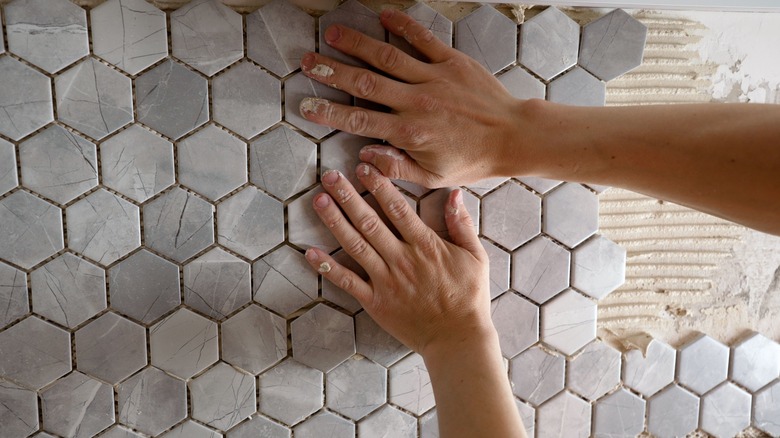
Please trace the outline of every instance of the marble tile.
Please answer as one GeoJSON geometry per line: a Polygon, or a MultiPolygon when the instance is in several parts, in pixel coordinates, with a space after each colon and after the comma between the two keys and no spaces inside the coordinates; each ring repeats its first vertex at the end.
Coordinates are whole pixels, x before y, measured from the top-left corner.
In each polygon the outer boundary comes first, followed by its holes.
{"type": "Polygon", "coordinates": [[[256,305],[251,305],[238,313],[221,324],[221,336],[222,356],[223,360],[239,368],[256,375],[273,366],[287,355],[287,327],[284,319],[256,305]]]}
{"type": "Polygon", "coordinates": [[[419,434],[420,438],[440,438],[440,433],[438,424],[438,420],[436,408],[434,408],[424,415],[418,418],[419,426],[420,433],[419,434]]]}
{"type": "Polygon", "coordinates": [[[287,75],[300,68],[300,61],[305,53],[315,51],[315,19],[310,15],[284,0],[275,0],[252,13],[246,16],[247,54],[248,58],[256,62],[276,75],[282,77],[287,75]]]}
{"type": "Polygon", "coordinates": [[[219,345],[217,324],[200,316],[185,308],[181,308],[151,327],[149,331],[150,337],[150,353],[152,365],[182,379],[186,380],[199,373],[219,360],[219,345]]]}
{"type": "Polygon", "coordinates": [[[319,304],[296,319],[291,323],[293,356],[300,362],[324,372],[328,372],[350,357],[356,352],[354,327],[352,318],[324,304],[319,304]]]}
{"type": "Polygon", "coordinates": [[[416,415],[421,415],[435,406],[433,389],[428,371],[422,357],[416,353],[412,353],[393,365],[389,370],[389,390],[388,394],[390,402],[416,415]]]}
{"type": "Polygon", "coordinates": [[[729,348],[706,335],[702,335],[680,348],[677,369],[678,382],[698,395],[703,395],[727,379],[729,362],[729,348]]]}
{"type": "Polygon", "coordinates": [[[0,379],[0,422],[3,426],[3,432],[9,436],[21,436],[25,437],[39,429],[38,410],[38,401],[36,393],[6,380],[0,379]]]}
{"type": "MultiPolygon", "coordinates": [[[[362,306],[356,299],[336,285],[323,277],[322,281],[321,296],[326,300],[338,306],[346,311],[346,313],[353,314],[361,310],[362,306]]],[[[364,269],[348,254],[342,249],[340,249],[332,256],[335,261],[355,273],[364,280],[368,280],[368,276],[364,269]]]]}
{"type": "Polygon", "coordinates": [[[647,35],[647,27],[621,9],[616,9],[611,12],[587,24],[583,29],[579,60],[579,65],[586,69],[602,80],[609,81],[635,68],[641,64],[647,35]]]}
{"type": "Polygon", "coordinates": [[[297,425],[293,429],[296,438],[353,438],[355,435],[355,425],[351,422],[346,420],[327,411],[322,411],[297,425]]]}
{"type": "Polygon", "coordinates": [[[273,126],[281,120],[281,84],[278,80],[251,63],[244,61],[231,68],[218,76],[212,81],[212,91],[213,119],[218,123],[246,138],[251,138],[273,126]]]}
{"type": "Polygon", "coordinates": [[[717,387],[701,398],[701,429],[716,438],[726,438],[736,436],[750,425],[751,415],[751,395],[730,382],[717,387]]]}
{"type": "Polygon", "coordinates": [[[780,345],[758,333],[751,335],[733,347],[732,355],[731,380],[752,392],[755,392],[776,378],[780,377],[780,345]]]}
{"type": "Polygon", "coordinates": [[[498,187],[509,179],[505,177],[497,177],[495,178],[490,178],[479,181],[465,187],[476,194],[482,198],[484,195],[498,187]]]}
{"type": "Polygon", "coordinates": [[[250,181],[256,185],[279,199],[286,200],[291,197],[316,183],[317,173],[317,145],[286,126],[282,125],[263,135],[250,144],[250,181]]]}
{"type": "Polygon", "coordinates": [[[569,280],[570,254],[568,250],[545,236],[539,236],[515,251],[512,255],[512,288],[535,302],[542,304],[558,294],[569,286],[569,280]]]}
{"type": "Polygon", "coordinates": [[[669,384],[673,383],[676,359],[676,352],[672,347],[657,340],[652,340],[648,345],[645,356],[640,350],[631,350],[625,353],[622,369],[623,384],[648,398],[669,384]]]}
{"type": "Polygon", "coordinates": [[[181,300],[180,293],[179,268],[172,263],[144,249],[113,266],[108,272],[111,308],[144,324],[150,324],[179,305],[181,300]]]}
{"type": "Polygon", "coordinates": [[[395,185],[402,190],[407,192],[414,197],[419,198],[429,193],[431,189],[421,186],[421,185],[397,179],[398,180],[392,180],[395,185]]]}
{"type": "Polygon", "coordinates": [[[591,425],[591,406],[586,402],[567,392],[563,391],[537,409],[536,414],[537,423],[536,428],[538,438],[557,437],[590,437],[591,425]]]}
{"type": "Polygon", "coordinates": [[[27,285],[27,277],[26,273],[4,263],[0,262],[0,309],[4,309],[0,313],[0,329],[4,328],[12,322],[25,315],[29,312],[29,301],[27,285]]]}
{"type": "Polygon", "coordinates": [[[511,292],[502,295],[491,302],[491,317],[499,336],[499,342],[503,355],[508,358],[512,358],[528,348],[539,340],[539,307],[511,292]]]}
{"type": "Polygon", "coordinates": [[[287,359],[258,377],[259,399],[259,411],[286,424],[293,426],[323,407],[323,372],[308,367],[292,359],[287,359]]]}
{"type": "Polygon", "coordinates": [[[14,140],[19,140],[53,120],[52,92],[49,78],[9,56],[0,57],[0,74],[3,78],[0,89],[0,132],[14,140]]]}
{"type": "Polygon", "coordinates": [[[573,248],[595,233],[598,229],[598,213],[599,209],[597,196],[579,184],[567,183],[545,196],[543,203],[544,211],[542,224],[543,230],[546,234],[562,243],[568,247],[573,248]]]}
{"type": "Polygon", "coordinates": [[[251,289],[250,265],[243,261],[219,248],[215,248],[185,265],[183,270],[184,294],[183,298],[184,303],[210,317],[220,321],[252,300],[251,289]]]}
{"type": "Polygon", "coordinates": [[[0,201],[0,259],[6,260],[24,268],[29,269],[64,248],[62,225],[62,213],[60,209],[24,191],[17,191],[0,201]]]}
{"type": "Polygon", "coordinates": [[[517,399],[515,399],[515,403],[517,407],[525,430],[528,437],[535,437],[535,425],[536,411],[533,407],[528,404],[517,399]]]}
{"type": "Polygon", "coordinates": [[[172,55],[207,76],[212,76],[229,65],[243,57],[243,21],[241,15],[218,1],[210,0],[194,0],[170,14],[172,55]]]}
{"type": "Polygon", "coordinates": [[[129,429],[119,425],[115,425],[109,429],[103,434],[102,433],[101,438],[143,438],[141,434],[136,433],[129,429]]]}
{"type": "Polygon", "coordinates": [[[506,72],[496,77],[504,86],[515,99],[544,99],[546,94],[546,85],[521,67],[517,66],[506,72]]]}
{"type": "Polygon", "coordinates": [[[573,251],[572,262],[571,285],[589,296],[598,300],[604,298],[624,283],[625,277],[626,250],[603,236],[599,235],[581,245],[573,251]]]}
{"type": "Polygon", "coordinates": [[[551,354],[537,346],[527,350],[510,360],[510,375],[513,391],[516,396],[534,406],[539,406],[564,388],[564,373],[565,361],[562,356],[551,354]]]}
{"type": "Polygon", "coordinates": [[[503,250],[484,238],[479,239],[487,253],[489,261],[490,277],[490,293],[491,299],[498,297],[509,289],[510,285],[510,254],[503,250]]]}
{"type": "Polygon", "coordinates": [[[4,16],[6,26],[8,50],[49,73],[54,73],[89,53],[86,12],[68,0],[18,0],[5,5],[4,16]]]}
{"type": "Polygon", "coordinates": [[[154,250],[179,262],[186,260],[214,243],[214,207],[200,198],[179,188],[175,188],[145,205],[143,209],[143,217],[144,241],[145,245],[154,250]]]}
{"type": "Polygon", "coordinates": [[[483,198],[482,233],[487,237],[507,248],[513,250],[525,243],[540,233],[541,229],[540,219],[542,202],[540,198],[515,182],[510,182],[483,198]]]}
{"type": "Polygon", "coordinates": [[[94,139],[101,139],[133,121],[133,109],[131,79],[92,58],[88,58],[54,78],[58,120],[94,139]]]}
{"type": "Polygon", "coordinates": [[[104,314],[97,319],[82,327],[75,334],[75,349],[77,369],[84,373],[112,384],[118,383],[144,367],[147,363],[146,333],[144,328],[114,313],[109,312],[104,314]]]}
{"type": "Polygon", "coordinates": [[[215,431],[191,420],[187,420],[176,427],[166,432],[162,435],[159,436],[162,438],[222,438],[222,434],[215,431]]]}
{"type": "Polygon", "coordinates": [[[221,362],[189,383],[191,403],[191,414],[192,418],[214,428],[225,431],[233,427],[256,412],[255,380],[252,376],[240,372],[221,362]]]}
{"type": "Polygon", "coordinates": [[[323,224],[313,207],[313,198],[317,195],[325,191],[321,186],[317,186],[298,198],[294,200],[287,205],[288,228],[288,240],[291,244],[303,249],[307,249],[311,247],[315,247],[329,253],[334,251],[341,246],[327,226],[323,224]]]}
{"type": "Polygon", "coordinates": [[[98,171],[96,146],[91,142],[57,125],[52,125],[19,145],[19,152],[22,182],[24,186],[60,204],[66,204],[98,184],[98,171]]]}
{"type": "MultiPolygon", "coordinates": [[[[5,42],[3,34],[3,32],[0,32],[0,54],[4,53],[5,51],[5,42]]],[[[0,10],[0,20],[2,20],[2,10],[0,10]]]]}
{"type": "Polygon", "coordinates": [[[343,92],[327,86],[305,76],[303,73],[299,72],[285,80],[284,85],[284,120],[288,123],[303,131],[318,140],[331,133],[333,129],[307,120],[301,116],[299,108],[301,101],[305,98],[309,97],[325,99],[331,102],[347,105],[351,104],[352,100],[351,96],[343,92]]]}
{"type": "Polygon", "coordinates": [[[150,435],[157,435],[184,419],[187,415],[187,394],[185,382],[170,376],[156,368],[150,367],[118,385],[117,389],[118,411],[118,420],[122,424],[150,435]]]}
{"type": "Polygon", "coordinates": [[[207,122],[209,117],[208,100],[208,85],[206,79],[191,71],[177,62],[169,59],[138,76],[135,81],[137,120],[147,126],[174,140],[181,137],[207,122]]]}
{"type": "Polygon", "coordinates": [[[777,380],[754,395],[755,405],[753,413],[753,423],[755,427],[771,435],[780,435],[780,425],[777,421],[780,416],[780,403],[776,402],[780,399],[780,380],[777,380]]]}
{"type": "Polygon", "coordinates": [[[455,25],[455,48],[463,52],[485,67],[490,73],[495,74],[514,62],[517,55],[517,25],[490,5],[485,5],[458,21],[455,25]]]}
{"type": "Polygon", "coordinates": [[[133,251],[141,245],[139,208],[127,201],[103,189],[100,189],[66,208],[68,248],[105,266],[109,265],[133,251]]]}
{"type": "Polygon", "coordinates": [[[315,271],[310,267],[301,253],[287,246],[282,246],[254,263],[252,271],[254,292],[253,296],[255,301],[286,317],[317,299],[318,295],[318,277],[315,271]]]}
{"type": "Polygon", "coordinates": [[[69,253],[65,253],[45,264],[31,273],[32,308],[35,313],[55,322],[73,329],[106,308],[107,304],[105,280],[105,271],[89,262],[75,256],[69,253]]]}
{"type": "Polygon", "coordinates": [[[59,380],[53,385],[41,392],[41,403],[43,423],[43,429],[49,432],[63,436],[72,437],[91,437],[112,425],[115,419],[114,412],[114,395],[112,387],[78,372],[74,372],[59,380]]]}
{"type": "Polygon", "coordinates": [[[0,138],[0,197],[18,185],[17,165],[15,147],[14,145],[0,138]]]}
{"type": "MultiPolygon", "coordinates": [[[[422,2],[417,2],[403,12],[408,15],[432,32],[434,36],[443,42],[448,46],[452,47],[453,27],[452,22],[444,15],[422,2]]],[[[389,43],[417,59],[424,61],[428,60],[426,56],[421,53],[402,37],[400,37],[390,32],[388,40],[389,43]]]]}
{"type": "Polygon", "coordinates": [[[416,437],[417,431],[417,423],[414,417],[390,405],[384,405],[379,409],[358,423],[358,436],[365,437],[380,437],[387,436],[387,431],[393,431],[393,437],[402,438],[412,438],[416,437]]]}
{"type": "Polygon", "coordinates": [[[567,365],[567,372],[566,385],[568,389],[592,402],[598,399],[613,389],[620,383],[621,365],[621,353],[599,340],[586,346],[577,357],[570,360],[567,365]]]}
{"type": "Polygon", "coordinates": [[[544,194],[563,183],[563,181],[547,179],[546,178],[528,177],[519,177],[518,180],[525,185],[540,194],[544,194]]]}
{"type": "Polygon", "coordinates": [[[175,178],[173,146],[170,142],[138,125],[134,125],[101,143],[100,152],[103,184],[108,187],[140,203],[144,202],[173,184],[175,178]]]}
{"type": "Polygon", "coordinates": [[[109,0],[90,10],[90,22],[92,33],[92,47],[94,55],[130,74],[134,75],[168,55],[167,29],[165,13],[156,8],[151,4],[143,0],[109,0]]]}
{"type": "Polygon", "coordinates": [[[240,424],[231,430],[227,435],[228,438],[255,438],[259,437],[268,438],[291,438],[291,430],[261,415],[257,415],[247,421],[240,424]]]}
{"type": "Polygon", "coordinates": [[[379,140],[353,135],[346,132],[339,132],[321,143],[320,148],[320,165],[322,173],[331,170],[339,170],[355,188],[359,192],[363,192],[367,190],[358,179],[356,172],[356,167],[361,161],[358,156],[359,152],[364,146],[379,143],[379,140]]]}
{"type": "Polygon", "coordinates": [[[326,41],[324,37],[325,32],[331,25],[339,24],[361,32],[371,38],[381,41],[385,41],[385,29],[380,23],[378,14],[362,4],[357,0],[348,0],[333,10],[325,14],[319,18],[319,50],[322,55],[329,57],[343,63],[364,67],[367,67],[366,63],[355,58],[349,56],[338,50],[331,47],[326,41]]]}
{"type": "Polygon", "coordinates": [[[587,187],[591,189],[597,193],[598,194],[600,194],[611,188],[610,186],[595,184],[591,183],[589,184],[585,184],[585,187],[587,187]]]}
{"type": "Polygon", "coordinates": [[[542,306],[541,313],[541,338],[544,343],[567,355],[571,355],[595,339],[596,333],[597,306],[595,302],[569,288],[542,306]]]}
{"type": "Polygon", "coordinates": [[[412,352],[410,349],[401,343],[384,330],[365,312],[360,312],[355,316],[356,344],[358,353],[383,366],[389,367],[405,356],[412,352]]]}
{"type": "Polygon", "coordinates": [[[523,23],[520,27],[519,51],[518,62],[536,74],[544,80],[548,81],[571,67],[577,62],[580,33],[580,26],[565,14],[555,7],[550,7],[523,23]]]}
{"type": "Polygon", "coordinates": [[[218,242],[225,247],[232,250],[249,259],[256,259],[284,241],[284,209],[282,203],[252,186],[248,186],[220,203],[217,209],[217,232],[218,242]]]}
{"type": "MultiPolygon", "coordinates": [[[[387,369],[359,355],[355,355],[327,373],[325,391],[328,408],[353,420],[358,421],[378,408],[386,402],[387,384],[387,369]]],[[[400,362],[397,366],[403,366],[400,362]]]]}
{"type": "MultiPolygon", "coordinates": [[[[449,195],[454,190],[459,188],[456,187],[436,189],[424,197],[419,203],[420,210],[419,214],[422,221],[442,238],[449,239],[449,236],[444,216],[445,205],[449,195]]],[[[477,197],[470,193],[462,190],[462,195],[463,203],[471,217],[474,224],[475,231],[479,233],[480,215],[480,201],[477,197]]]]}
{"type": "Polygon", "coordinates": [[[245,143],[227,132],[213,125],[210,125],[177,144],[178,174],[178,179],[181,184],[190,188],[214,202],[247,182],[247,147],[245,143]]]}
{"type": "Polygon", "coordinates": [[[647,428],[648,432],[658,437],[685,436],[697,428],[699,421],[699,398],[686,390],[676,385],[671,385],[650,399],[648,403],[647,428]]]}
{"type": "Polygon", "coordinates": [[[598,401],[593,407],[593,435],[597,438],[627,438],[636,437],[644,430],[645,410],[645,401],[639,397],[623,388],[598,401]]]}
{"type": "Polygon", "coordinates": [[[578,106],[604,106],[606,99],[606,84],[593,76],[580,67],[576,67],[554,80],[548,86],[548,100],[557,103],[578,106]]]}
{"type": "Polygon", "coordinates": [[[71,357],[70,334],[36,317],[30,316],[17,324],[0,333],[0,349],[3,353],[0,357],[0,379],[8,379],[35,390],[41,389],[67,373],[71,371],[71,357]]]}

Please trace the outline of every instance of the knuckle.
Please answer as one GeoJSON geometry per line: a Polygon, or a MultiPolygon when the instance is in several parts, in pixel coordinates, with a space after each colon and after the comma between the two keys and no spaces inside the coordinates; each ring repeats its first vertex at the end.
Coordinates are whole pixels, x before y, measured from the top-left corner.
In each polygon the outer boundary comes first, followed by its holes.
{"type": "Polygon", "coordinates": [[[417,247],[421,254],[428,259],[432,260],[438,258],[438,249],[439,249],[437,240],[439,236],[437,236],[431,232],[427,232],[419,236],[417,243],[417,247]]]}
{"type": "Polygon", "coordinates": [[[368,249],[368,245],[366,241],[361,237],[353,239],[346,247],[348,253],[355,258],[365,253],[368,249]]]}
{"type": "Polygon", "coordinates": [[[381,50],[379,54],[379,65],[382,70],[389,72],[397,69],[399,65],[400,60],[399,51],[394,47],[389,45],[385,45],[381,50]]]}
{"type": "Polygon", "coordinates": [[[417,147],[421,146],[426,142],[426,138],[422,130],[416,125],[411,123],[407,123],[400,127],[400,131],[401,137],[405,139],[405,144],[410,147],[417,147]]]}
{"type": "Polygon", "coordinates": [[[355,282],[354,279],[351,275],[344,273],[346,274],[342,275],[339,281],[339,286],[344,290],[353,290],[355,286],[355,282]]]}
{"type": "Polygon", "coordinates": [[[356,109],[351,112],[348,116],[347,121],[347,126],[350,132],[357,134],[363,133],[367,130],[369,122],[369,116],[368,112],[364,110],[356,109]]]}
{"type": "Polygon", "coordinates": [[[342,226],[344,222],[344,218],[341,216],[337,216],[330,218],[327,222],[327,226],[332,229],[342,227],[342,226]]]}
{"type": "Polygon", "coordinates": [[[362,95],[360,96],[367,97],[373,95],[376,89],[377,80],[376,76],[372,72],[364,71],[359,74],[355,82],[358,93],[362,95]]]}
{"type": "Polygon", "coordinates": [[[338,189],[337,192],[340,205],[341,204],[346,204],[353,199],[353,192],[349,190],[343,189],[338,189]]]}
{"type": "Polygon", "coordinates": [[[369,214],[361,219],[359,222],[359,229],[363,235],[368,236],[375,235],[379,231],[381,222],[376,214],[369,214]]]}
{"type": "Polygon", "coordinates": [[[439,104],[438,100],[433,96],[429,94],[422,93],[416,96],[413,103],[415,107],[419,110],[423,112],[434,112],[438,108],[439,104]]]}
{"type": "Polygon", "coordinates": [[[350,32],[353,33],[350,46],[352,50],[352,53],[356,53],[360,51],[360,50],[364,45],[364,38],[361,33],[355,32],[350,32]]]}
{"type": "Polygon", "coordinates": [[[395,199],[388,204],[387,209],[387,215],[394,221],[400,221],[404,220],[408,218],[411,210],[408,204],[405,200],[401,199],[395,199]]]}

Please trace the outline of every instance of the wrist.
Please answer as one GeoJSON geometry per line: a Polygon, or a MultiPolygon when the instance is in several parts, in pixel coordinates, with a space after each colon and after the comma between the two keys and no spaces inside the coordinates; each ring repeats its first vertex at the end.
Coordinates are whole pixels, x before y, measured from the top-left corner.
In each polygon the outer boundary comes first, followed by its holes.
{"type": "Polygon", "coordinates": [[[435,367],[439,364],[446,366],[466,352],[474,351],[485,352],[496,351],[500,356],[500,350],[497,331],[491,321],[484,323],[468,325],[453,331],[427,344],[420,352],[429,368],[435,367]]]}
{"type": "Polygon", "coordinates": [[[496,160],[494,173],[498,176],[510,177],[523,175],[536,176],[548,167],[548,153],[545,149],[550,140],[551,126],[556,124],[550,119],[557,115],[550,102],[539,99],[528,99],[526,100],[515,100],[511,106],[504,135],[499,147],[499,153],[494,155],[496,160]]]}

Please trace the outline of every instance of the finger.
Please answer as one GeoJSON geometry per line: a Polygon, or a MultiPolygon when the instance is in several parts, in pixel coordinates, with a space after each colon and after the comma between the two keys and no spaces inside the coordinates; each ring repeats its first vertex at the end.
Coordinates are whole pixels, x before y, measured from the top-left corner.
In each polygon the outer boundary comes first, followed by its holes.
{"type": "Polygon", "coordinates": [[[410,144],[410,138],[419,137],[413,125],[402,123],[400,117],[394,114],[382,113],[361,108],[335,103],[319,98],[306,98],[301,101],[300,108],[301,115],[308,120],[337,129],[365,137],[383,139],[398,144],[410,144]]]}
{"type": "Polygon", "coordinates": [[[453,243],[469,251],[476,257],[480,259],[483,257],[484,251],[474,227],[473,221],[464,204],[462,198],[462,193],[459,188],[449,194],[444,213],[447,227],[450,238],[453,243]]]}
{"type": "Polygon", "coordinates": [[[435,181],[441,180],[441,177],[428,171],[423,168],[412,158],[404,151],[391,146],[375,145],[369,145],[360,150],[359,157],[362,161],[370,163],[379,169],[384,176],[391,179],[400,179],[422,185],[423,187],[436,188],[437,185],[435,181]]]}
{"type": "Polygon", "coordinates": [[[306,251],[305,257],[312,268],[316,270],[325,278],[345,291],[359,301],[362,305],[370,300],[373,290],[369,284],[359,276],[352,271],[346,268],[337,262],[331,256],[320,250],[315,248],[311,248],[306,251]]]}
{"type": "Polygon", "coordinates": [[[433,63],[437,63],[445,61],[453,56],[456,51],[434,36],[432,32],[409,16],[399,11],[389,8],[384,10],[380,16],[380,20],[384,27],[392,33],[403,38],[424,55],[433,63]]]}

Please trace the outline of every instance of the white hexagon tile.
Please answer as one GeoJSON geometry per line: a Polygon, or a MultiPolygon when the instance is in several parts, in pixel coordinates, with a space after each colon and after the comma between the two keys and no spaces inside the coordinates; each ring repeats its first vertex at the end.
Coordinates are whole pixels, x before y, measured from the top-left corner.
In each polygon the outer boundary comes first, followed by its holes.
{"type": "MultiPolygon", "coordinates": [[[[365,65],[330,48],[323,34],[332,23],[350,26],[423,59],[405,40],[385,33],[374,10],[361,0],[349,0],[318,18],[284,0],[274,0],[243,16],[218,0],[193,0],[174,11],[145,0],[107,0],[90,9],[69,0],[11,0],[0,9],[0,221],[0,431],[2,437],[298,437],[438,437],[437,414],[430,379],[423,359],[380,328],[356,301],[311,270],[302,253],[315,245],[357,268],[310,207],[323,170],[338,169],[354,182],[358,148],[377,141],[341,133],[301,119],[297,108],[303,97],[316,96],[351,105],[352,96],[308,79],[299,70],[304,53],[315,50],[354,65],[365,65]]],[[[777,437],[780,344],[754,333],[730,347],[703,335],[678,349],[654,340],[645,356],[635,350],[624,355],[596,338],[597,303],[625,280],[625,251],[598,233],[598,195],[604,188],[529,177],[487,179],[464,188],[464,199],[490,259],[491,310],[517,405],[530,436],[677,436],[696,431],[716,437],[731,436],[748,427],[777,437]]],[[[641,64],[647,29],[621,9],[580,25],[561,10],[547,7],[520,26],[492,5],[481,5],[454,22],[432,4],[417,3],[406,10],[445,43],[473,56],[518,99],[538,98],[575,105],[604,105],[605,83],[641,64]]],[[[409,204],[440,236],[447,236],[441,208],[450,188],[432,190],[398,180],[409,204]]]]}

